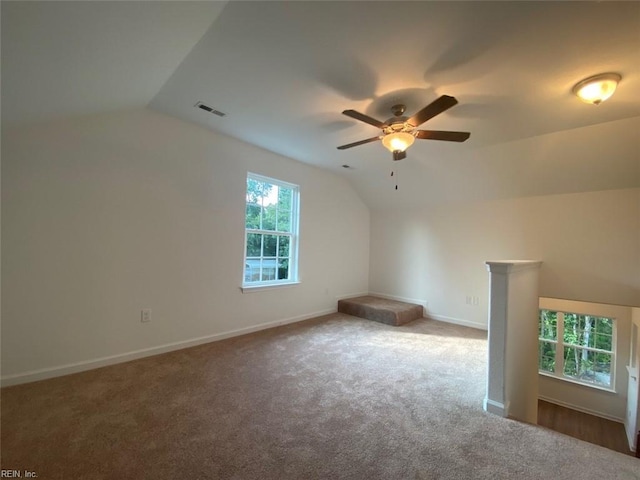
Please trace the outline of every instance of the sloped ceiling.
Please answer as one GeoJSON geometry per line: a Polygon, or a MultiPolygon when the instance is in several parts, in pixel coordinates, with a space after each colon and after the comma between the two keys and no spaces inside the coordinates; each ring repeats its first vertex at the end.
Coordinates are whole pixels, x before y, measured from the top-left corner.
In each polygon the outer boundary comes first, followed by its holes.
{"type": "Polygon", "coordinates": [[[98,2],[44,2],[2,10],[3,121],[27,122],[55,116],[143,105],[307,163],[330,169],[348,178],[371,207],[380,208],[640,186],[640,2],[263,2],[233,1],[227,4],[212,2],[98,2]],[[379,130],[339,114],[343,109],[355,109],[382,120],[390,117],[390,105],[404,102],[410,115],[443,94],[455,96],[460,104],[424,124],[423,129],[471,131],[471,138],[463,144],[418,140],[409,150],[407,159],[396,163],[378,142],[339,152],[335,146],[378,135],[379,130]],[[612,70],[624,77],[614,98],[597,107],[580,103],[571,93],[571,87],[584,77],[612,70]],[[223,119],[193,107],[200,100],[227,114],[223,119]]]}
{"type": "Polygon", "coordinates": [[[19,125],[59,118],[64,116],[90,114],[146,106],[224,8],[225,2],[56,1],[34,2],[28,1],[2,2],[2,125],[19,125]]]}

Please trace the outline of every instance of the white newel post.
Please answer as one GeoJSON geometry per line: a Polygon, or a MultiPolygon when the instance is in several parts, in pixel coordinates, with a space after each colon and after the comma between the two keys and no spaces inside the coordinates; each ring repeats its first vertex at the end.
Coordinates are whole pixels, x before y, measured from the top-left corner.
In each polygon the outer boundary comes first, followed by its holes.
{"type": "Polygon", "coordinates": [[[484,408],[487,412],[531,423],[537,423],[538,381],[538,319],[539,297],[538,282],[540,261],[520,260],[511,261],[490,261],[486,262],[490,275],[490,290],[488,336],[488,366],[487,395],[484,402],[484,408]]]}

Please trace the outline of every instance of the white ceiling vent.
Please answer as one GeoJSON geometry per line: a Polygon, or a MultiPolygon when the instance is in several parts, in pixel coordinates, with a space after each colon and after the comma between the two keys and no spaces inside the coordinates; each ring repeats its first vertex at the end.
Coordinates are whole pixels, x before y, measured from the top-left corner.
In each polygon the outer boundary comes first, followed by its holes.
{"type": "Polygon", "coordinates": [[[207,105],[202,102],[197,102],[194,106],[209,113],[216,115],[220,117],[224,117],[226,114],[211,107],[207,105]]]}

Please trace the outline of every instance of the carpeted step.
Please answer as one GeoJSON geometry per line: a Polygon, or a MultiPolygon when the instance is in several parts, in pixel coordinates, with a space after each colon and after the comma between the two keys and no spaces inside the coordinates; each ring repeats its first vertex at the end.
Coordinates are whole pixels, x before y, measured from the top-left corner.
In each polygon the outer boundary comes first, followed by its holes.
{"type": "Polygon", "coordinates": [[[373,296],[362,296],[354,298],[344,299],[338,301],[338,311],[347,314],[383,323],[395,326],[399,326],[423,317],[423,307],[419,305],[381,298],[373,296]]]}

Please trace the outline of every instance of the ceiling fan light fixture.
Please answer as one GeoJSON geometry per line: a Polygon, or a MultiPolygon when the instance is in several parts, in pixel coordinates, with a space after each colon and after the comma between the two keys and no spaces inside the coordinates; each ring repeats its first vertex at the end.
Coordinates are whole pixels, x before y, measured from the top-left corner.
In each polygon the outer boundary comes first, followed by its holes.
{"type": "Polygon", "coordinates": [[[621,79],[621,75],[614,73],[605,73],[586,78],[575,85],[572,90],[574,94],[584,102],[597,105],[611,97],[615,91],[621,79]]]}
{"type": "Polygon", "coordinates": [[[410,133],[406,132],[394,132],[386,135],[382,138],[382,142],[385,147],[392,153],[398,151],[403,152],[410,146],[414,143],[415,139],[414,135],[410,133]]]}

